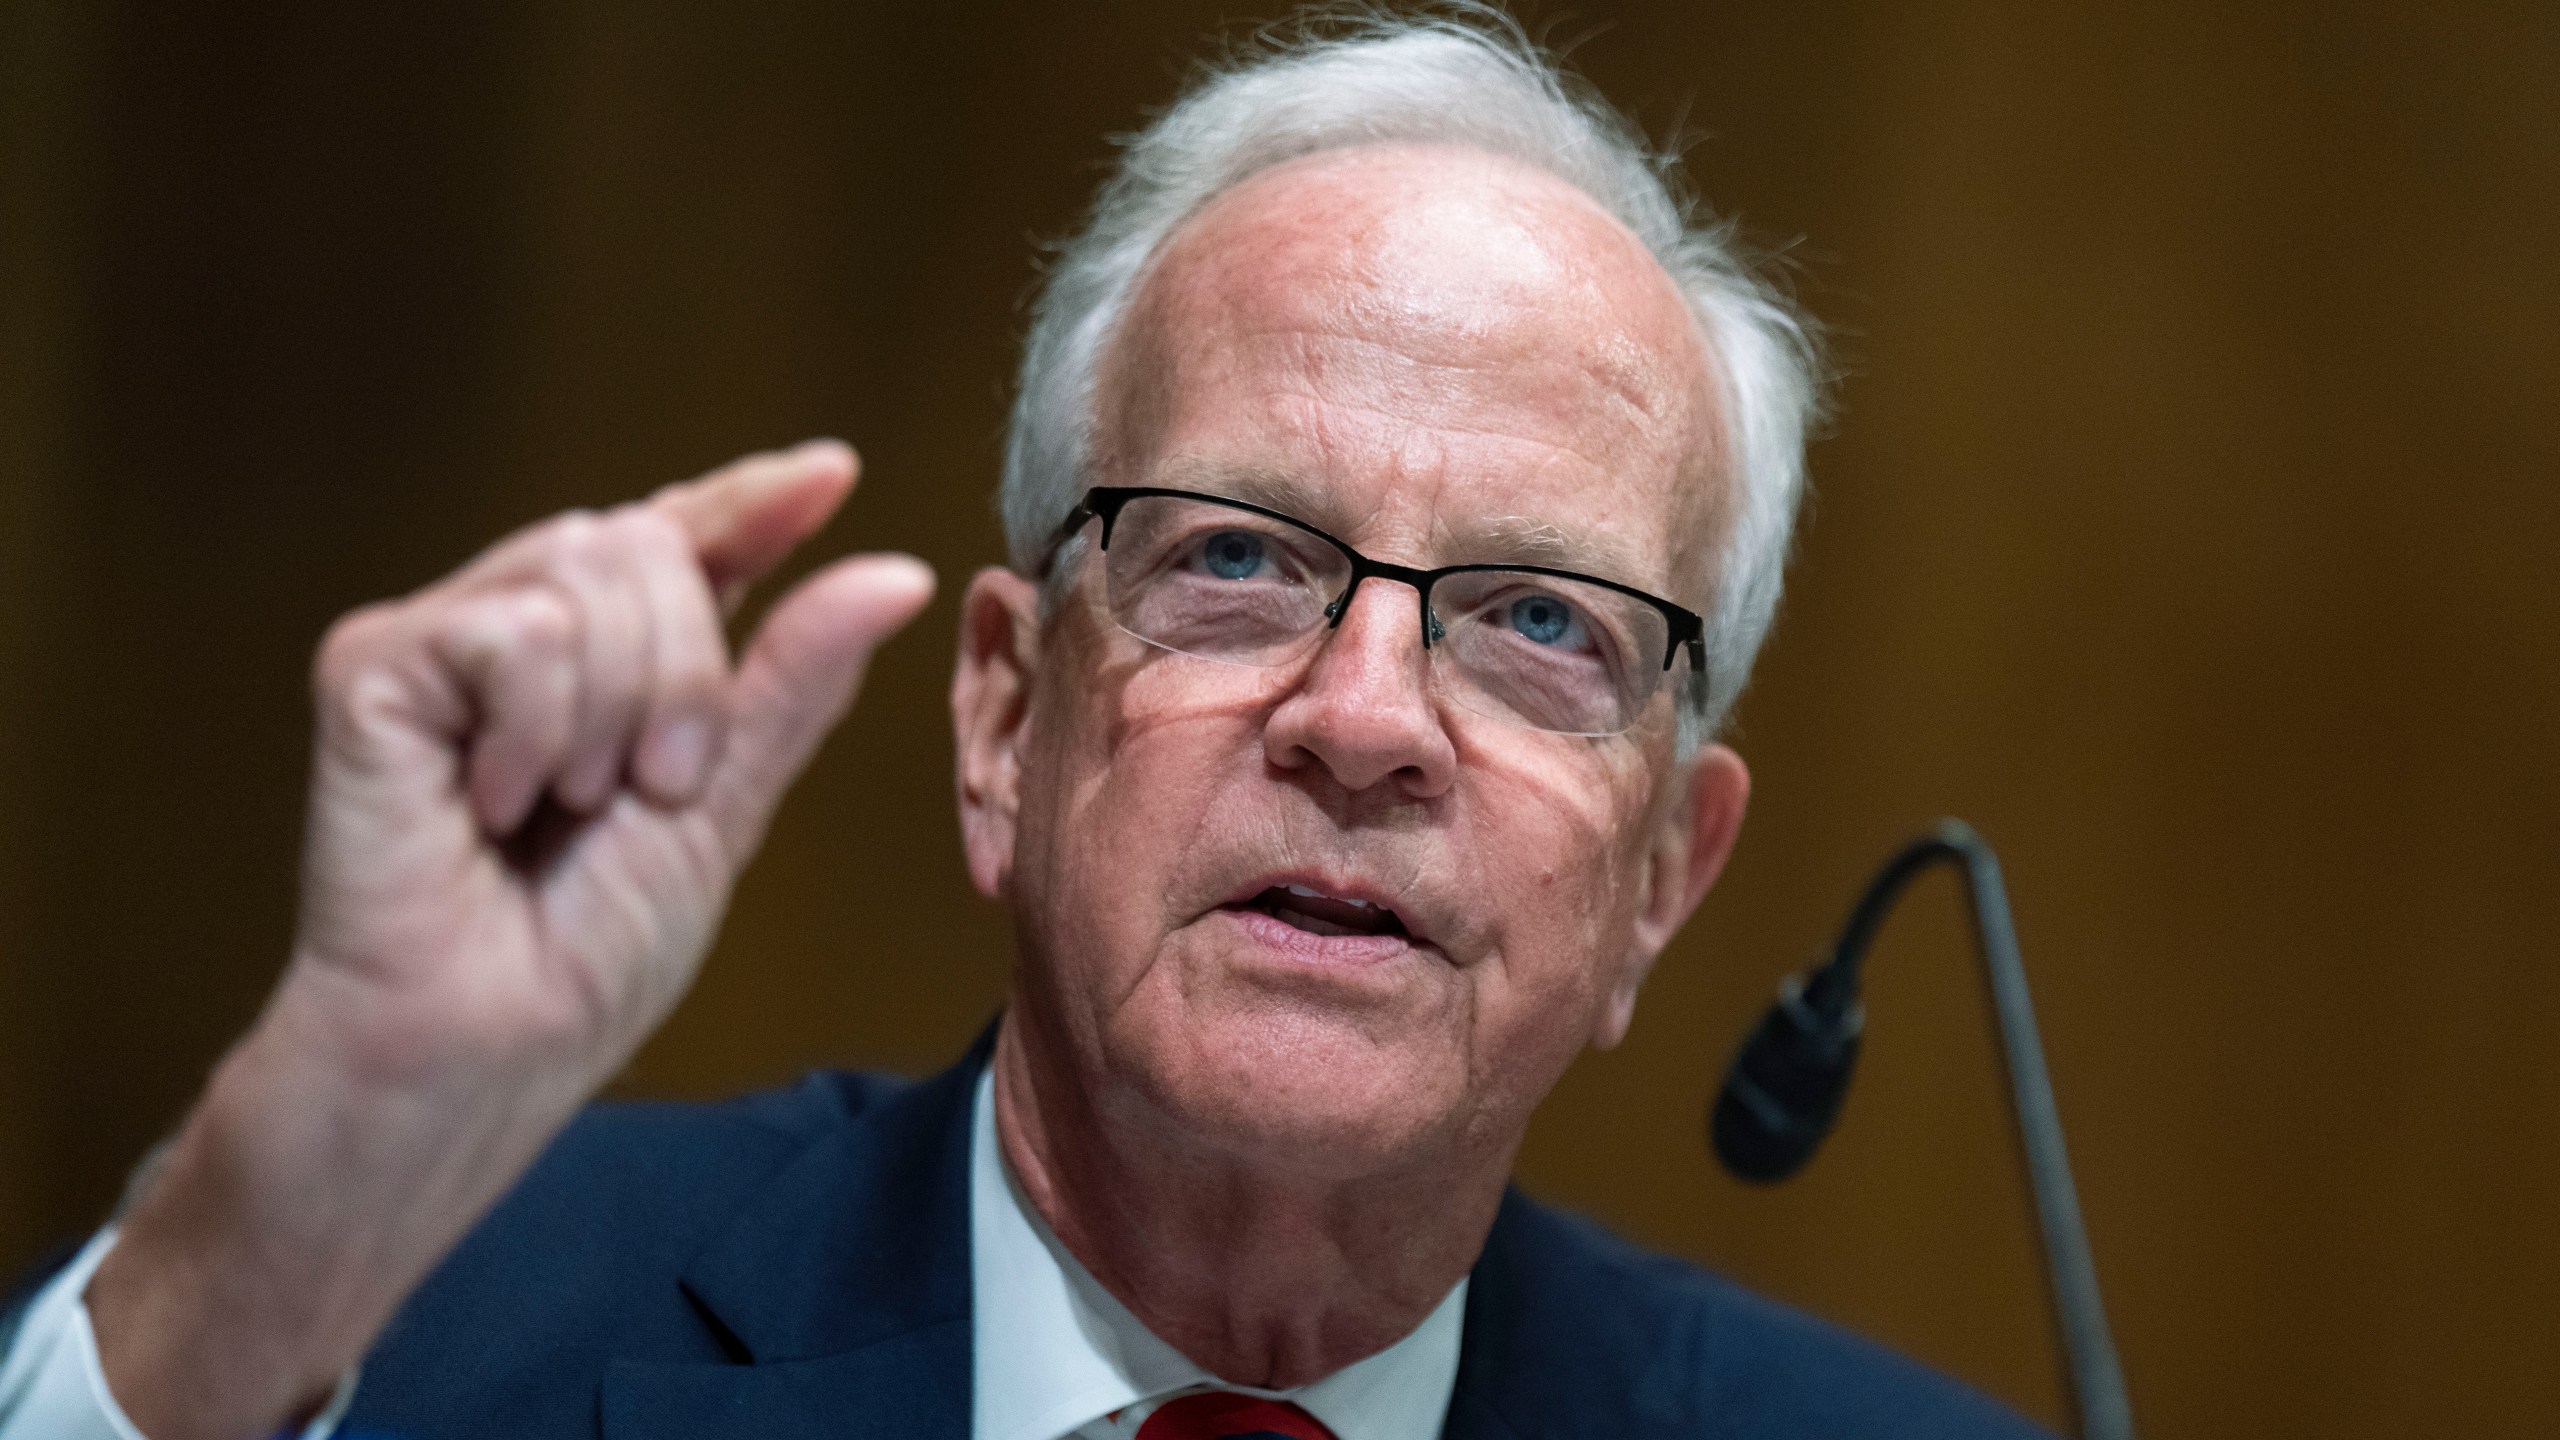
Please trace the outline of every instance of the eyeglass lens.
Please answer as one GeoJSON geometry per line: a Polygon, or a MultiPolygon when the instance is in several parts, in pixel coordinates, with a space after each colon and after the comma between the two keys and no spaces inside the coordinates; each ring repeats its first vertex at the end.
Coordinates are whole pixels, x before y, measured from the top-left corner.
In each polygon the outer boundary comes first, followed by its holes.
{"type": "MultiPolygon", "coordinates": [[[[1109,607],[1116,623],[1135,637],[1165,649],[1231,664],[1268,667],[1291,663],[1315,647],[1332,621],[1327,609],[1352,583],[1350,558],[1318,535],[1278,520],[1206,501],[1170,496],[1138,496],[1120,509],[1103,556],[1109,607]]],[[[1441,576],[1428,599],[1435,670],[1455,701],[1478,713],[1544,730],[1581,735],[1618,734],[1632,725],[1661,682],[1669,627],[1652,605],[1598,585],[1524,571],[1485,570],[1441,576]]]]}

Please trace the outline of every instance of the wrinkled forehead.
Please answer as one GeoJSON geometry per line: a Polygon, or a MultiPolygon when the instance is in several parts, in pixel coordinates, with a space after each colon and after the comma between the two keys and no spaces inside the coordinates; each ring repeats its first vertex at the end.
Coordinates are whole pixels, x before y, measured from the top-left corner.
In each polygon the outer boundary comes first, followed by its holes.
{"type": "Polygon", "coordinates": [[[1710,359],[1679,291],[1638,239],[1581,192],[1545,172],[1487,153],[1448,147],[1400,145],[1327,152],[1268,169],[1221,195],[1177,230],[1155,259],[1102,370],[1095,458],[1114,479],[1214,488],[1221,470],[1248,476],[1266,497],[1275,484],[1330,512],[1304,518],[1433,546],[1432,560],[1527,558],[1475,552],[1526,532],[1612,559],[1613,578],[1660,585],[1695,604],[1704,550],[1722,530],[1722,448],[1710,359]]]}

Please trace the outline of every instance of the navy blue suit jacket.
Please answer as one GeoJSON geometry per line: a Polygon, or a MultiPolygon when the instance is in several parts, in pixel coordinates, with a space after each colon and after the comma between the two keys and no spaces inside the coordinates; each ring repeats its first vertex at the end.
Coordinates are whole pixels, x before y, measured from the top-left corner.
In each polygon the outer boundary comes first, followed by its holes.
{"type": "MultiPolygon", "coordinates": [[[[921,1084],[839,1073],[718,1106],[608,1105],[588,1110],[410,1300],[370,1356],[347,1430],[366,1437],[505,1437],[509,1440],[969,1440],[973,1343],[968,1191],[971,1102],[987,1040],[952,1070],[921,1084]]],[[[1992,1401],[1912,1362],[1678,1261],[1647,1253],[1515,1193],[1506,1196],[1472,1278],[1446,1440],[1655,1437],[1792,1440],[1855,1436],[2026,1437],[2043,1433],[1992,1401]]]]}

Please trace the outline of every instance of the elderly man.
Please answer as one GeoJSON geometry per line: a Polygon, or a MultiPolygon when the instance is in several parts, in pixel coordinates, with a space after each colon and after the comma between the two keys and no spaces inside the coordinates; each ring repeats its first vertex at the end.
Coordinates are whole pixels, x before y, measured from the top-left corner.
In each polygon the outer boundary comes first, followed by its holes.
{"type": "Polygon", "coordinates": [[[925,604],[932,578],[911,559],[859,556],[820,572],[779,603],[732,667],[721,612],[834,510],[854,480],[852,453],[828,441],[756,458],[610,513],[567,515],[510,538],[422,593],[353,614],[323,644],[305,899],[288,973],[126,1212],[26,1309],[0,1382],[6,1436],[247,1437],[276,1432],[631,1437],[1462,1437],[2028,1433],[2008,1412],[1912,1365],[1517,1197],[1506,1179],[1532,1110],[1579,1051],[1625,1034],[1645,971],[1717,877],[1745,808],[1745,766],[1712,738],[1773,609],[1815,386],[1801,332],[1674,198],[1622,125],[1489,17],[1371,23],[1216,75],[1140,137],[1045,291],[1028,346],[1003,487],[1013,564],[970,583],[951,697],[969,870],[1019,921],[1014,1003],[956,1069],[917,1085],[835,1074],[721,1107],[579,1107],[678,1001],[776,801],[849,702],[870,652],[925,604]]]}

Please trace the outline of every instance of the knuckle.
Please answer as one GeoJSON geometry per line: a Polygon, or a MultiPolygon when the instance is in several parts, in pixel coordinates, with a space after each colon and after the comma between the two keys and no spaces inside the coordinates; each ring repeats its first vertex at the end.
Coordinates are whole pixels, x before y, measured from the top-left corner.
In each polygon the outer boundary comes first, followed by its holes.
{"type": "Polygon", "coordinates": [[[474,666],[501,666],[526,655],[556,651],[575,630],[575,614],[546,586],[532,585],[484,596],[455,608],[438,628],[439,643],[444,652],[474,666]]]}
{"type": "Polygon", "coordinates": [[[551,586],[542,585],[523,588],[510,597],[507,618],[515,644],[522,648],[549,653],[568,649],[576,640],[581,629],[577,609],[563,593],[551,586]]]}
{"type": "Polygon", "coordinates": [[[395,606],[386,603],[355,612],[337,622],[324,639],[314,662],[313,689],[318,723],[323,736],[359,733],[399,708],[404,688],[398,674],[398,635],[401,619],[395,606]]]}
{"type": "Polygon", "coordinates": [[[644,506],[631,506],[622,513],[621,521],[634,544],[644,556],[655,561],[690,561],[691,547],[685,531],[674,519],[660,510],[644,506]]]}
{"type": "Polygon", "coordinates": [[[675,520],[655,512],[642,512],[634,517],[634,542],[651,574],[650,593],[658,599],[658,620],[667,629],[661,638],[686,664],[716,664],[720,625],[718,603],[703,572],[689,535],[675,520]]]}
{"type": "Polygon", "coordinates": [[[710,664],[693,663],[676,666],[664,673],[658,686],[657,704],[665,710],[694,712],[706,719],[717,720],[723,713],[726,695],[720,671],[710,664]]]}
{"type": "Polygon", "coordinates": [[[313,690],[324,699],[349,687],[356,676],[382,652],[385,632],[392,622],[393,602],[383,602],[359,608],[337,619],[325,633],[315,652],[312,674],[313,690]]]}
{"type": "Polygon", "coordinates": [[[557,516],[547,527],[542,548],[540,569],[551,574],[577,574],[592,568],[604,525],[603,518],[591,509],[574,509],[557,516]]]}
{"type": "Polygon", "coordinates": [[[495,659],[508,649],[514,630],[507,620],[504,597],[488,597],[465,603],[450,610],[434,628],[440,648],[451,654],[467,657],[475,662],[495,659]]]}
{"type": "Polygon", "coordinates": [[[636,584],[682,580],[694,570],[691,545],[678,523],[656,511],[634,506],[617,513],[614,522],[618,561],[629,566],[629,578],[636,584]]]}

